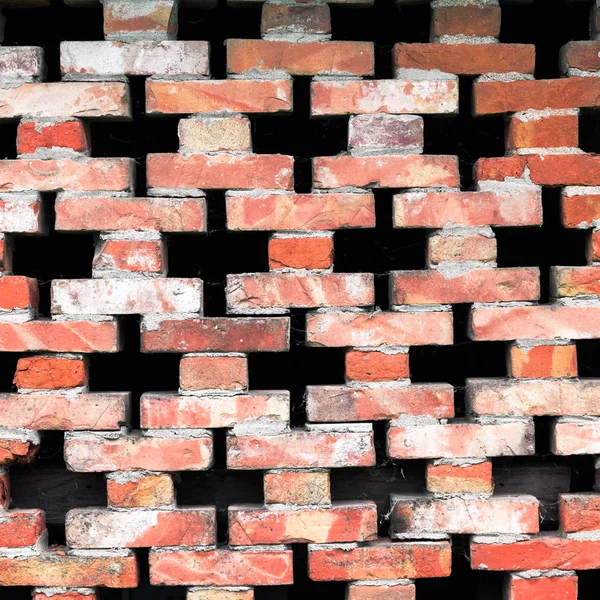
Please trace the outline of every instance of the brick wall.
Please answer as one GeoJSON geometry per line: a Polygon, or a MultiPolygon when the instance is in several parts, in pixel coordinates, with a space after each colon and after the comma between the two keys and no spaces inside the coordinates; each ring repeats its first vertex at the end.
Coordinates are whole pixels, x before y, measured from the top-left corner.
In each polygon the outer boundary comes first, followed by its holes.
{"type": "Polygon", "coordinates": [[[600,2],[463,0],[230,0],[63,0],[3,0],[4,42],[0,54],[0,489],[0,597],[69,600],[164,598],[199,600],[295,599],[318,593],[342,600],[422,600],[437,597],[485,600],[594,599],[600,577],[600,367],[600,161],[596,110],[600,100],[600,2]]]}

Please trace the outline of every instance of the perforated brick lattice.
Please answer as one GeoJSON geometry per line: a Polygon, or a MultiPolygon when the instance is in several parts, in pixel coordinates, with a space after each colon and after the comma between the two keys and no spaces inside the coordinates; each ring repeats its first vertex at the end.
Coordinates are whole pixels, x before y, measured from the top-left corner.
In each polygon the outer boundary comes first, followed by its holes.
{"type": "Polygon", "coordinates": [[[334,600],[593,600],[600,585],[600,384],[600,154],[600,40],[600,1],[496,0],[180,0],[2,0],[0,62],[0,599],[69,600],[297,600],[320,596],[334,600]]]}

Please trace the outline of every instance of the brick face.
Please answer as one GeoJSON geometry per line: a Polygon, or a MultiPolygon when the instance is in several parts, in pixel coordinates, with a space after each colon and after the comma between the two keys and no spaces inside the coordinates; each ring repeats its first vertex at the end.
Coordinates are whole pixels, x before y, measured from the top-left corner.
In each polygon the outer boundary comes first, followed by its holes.
{"type": "Polygon", "coordinates": [[[0,0],[0,160],[0,569],[0,597],[40,600],[96,600],[124,594],[132,600],[239,600],[326,597],[336,600],[414,600],[436,595],[533,600],[584,600],[600,585],[600,371],[596,354],[600,330],[600,158],[596,136],[600,103],[600,0],[574,4],[483,0],[226,0],[0,0]],[[570,41],[560,50],[540,41],[543,37],[570,41]]]}

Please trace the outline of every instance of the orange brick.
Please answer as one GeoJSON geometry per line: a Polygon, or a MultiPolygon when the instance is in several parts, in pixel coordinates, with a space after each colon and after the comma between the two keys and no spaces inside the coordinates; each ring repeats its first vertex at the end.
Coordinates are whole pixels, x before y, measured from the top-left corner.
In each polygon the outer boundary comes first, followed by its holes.
{"type": "Polygon", "coordinates": [[[76,152],[88,152],[90,148],[89,130],[84,122],[76,120],[51,123],[23,122],[19,124],[17,131],[17,151],[18,155],[31,154],[41,149],[70,149],[76,152]]]}
{"type": "Polygon", "coordinates": [[[485,460],[478,462],[465,461],[461,463],[445,460],[427,462],[426,473],[426,487],[429,492],[440,494],[462,494],[469,493],[492,494],[494,489],[491,461],[485,460]]]}
{"type": "Polygon", "coordinates": [[[304,236],[300,237],[280,236],[274,236],[269,241],[269,266],[271,270],[284,269],[330,269],[333,264],[333,236],[310,237],[304,236]]]}
{"type": "Polygon", "coordinates": [[[161,240],[130,240],[104,239],[102,237],[96,249],[92,265],[94,277],[105,276],[119,272],[145,273],[166,275],[167,266],[166,261],[166,248],[161,240]]]}
{"type": "Polygon", "coordinates": [[[577,377],[578,372],[577,363],[576,345],[556,345],[525,347],[516,344],[511,346],[508,357],[508,368],[510,376],[518,378],[564,378],[577,377]]]}
{"type": "Polygon", "coordinates": [[[542,575],[538,577],[519,577],[518,574],[509,574],[507,577],[507,583],[506,587],[507,593],[506,600],[577,600],[578,594],[578,579],[576,575],[568,575],[568,571],[564,576],[555,576],[545,577],[542,575]]]}
{"type": "Polygon", "coordinates": [[[331,505],[330,480],[329,471],[312,471],[268,471],[264,473],[264,498],[266,504],[320,505],[331,505]]]}
{"type": "Polygon", "coordinates": [[[443,262],[478,261],[485,262],[495,262],[497,258],[497,242],[495,238],[477,234],[469,235],[445,235],[435,234],[428,237],[427,246],[427,260],[429,265],[436,265],[443,262]]]}
{"type": "Polygon", "coordinates": [[[180,387],[184,390],[204,390],[208,389],[237,390],[248,389],[248,371],[247,358],[242,355],[215,355],[184,356],[180,363],[180,387]]]}
{"type": "Polygon", "coordinates": [[[87,384],[87,366],[83,359],[47,356],[35,356],[31,357],[20,358],[17,364],[16,372],[13,383],[20,389],[56,389],[83,386],[87,384]]]}
{"type": "Polygon", "coordinates": [[[348,379],[366,382],[391,381],[409,377],[409,361],[407,352],[391,352],[351,350],[346,353],[345,358],[346,376],[348,379]]]}
{"type": "Polygon", "coordinates": [[[36,309],[39,301],[38,286],[36,279],[20,276],[2,276],[0,279],[0,309],[6,311],[32,309],[36,309]]]}
{"type": "Polygon", "coordinates": [[[172,477],[168,474],[159,473],[116,472],[107,475],[107,484],[108,506],[122,508],[147,507],[166,507],[175,505],[175,491],[172,477]]]}
{"type": "Polygon", "coordinates": [[[512,116],[507,129],[506,140],[506,147],[510,150],[516,150],[524,148],[544,148],[567,147],[577,148],[579,144],[579,119],[577,115],[552,115],[535,119],[512,116]]]}

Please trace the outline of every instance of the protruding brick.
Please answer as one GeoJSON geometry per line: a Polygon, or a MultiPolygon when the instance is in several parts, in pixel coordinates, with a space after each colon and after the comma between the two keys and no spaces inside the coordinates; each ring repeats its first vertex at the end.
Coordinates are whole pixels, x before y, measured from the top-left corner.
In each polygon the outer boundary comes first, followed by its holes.
{"type": "Polygon", "coordinates": [[[172,476],[165,473],[143,473],[135,472],[116,472],[107,475],[107,488],[108,506],[116,508],[135,508],[170,507],[175,504],[175,491],[172,476]]]}
{"type": "MultiPolygon", "coordinates": [[[[142,352],[276,352],[289,350],[290,328],[289,318],[281,317],[257,318],[217,318],[213,317],[181,320],[172,320],[166,319],[156,322],[150,319],[143,319],[141,329],[142,352]]],[[[2,339],[2,326],[0,322],[0,343],[2,339]]]]}
{"type": "Polygon", "coordinates": [[[176,0],[145,0],[141,2],[131,2],[127,0],[107,0],[103,1],[104,9],[104,32],[106,39],[128,42],[137,40],[141,38],[157,41],[172,39],[177,35],[178,25],[177,14],[178,4],[176,0]]]}
{"type": "Polygon", "coordinates": [[[553,454],[565,456],[572,455],[600,454],[600,418],[591,419],[590,417],[578,419],[574,417],[557,418],[552,426],[550,443],[553,454]]]}
{"type": "Polygon", "coordinates": [[[100,586],[112,588],[135,588],[138,584],[138,568],[135,555],[130,550],[110,551],[105,554],[81,555],[66,552],[66,548],[54,547],[39,554],[22,556],[16,560],[11,556],[0,556],[0,585],[7,586],[90,587],[100,586]]]}
{"type": "Polygon", "coordinates": [[[589,191],[583,187],[567,187],[562,190],[561,205],[562,221],[564,226],[568,228],[593,228],[595,220],[600,222],[600,195],[589,191]]]}
{"type": "Polygon", "coordinates": [[[360,350],[349,350],[345,356],[345,371],[347,380],[352,380],[366,382],[375,382],[392,381],[409,377],[409,361],[407,352],[360,350]]]}
{"type": "Polygon", "coordinates": [[[248,372],[247,357],[241,355],[237,356],[229,355],[206,355],[202,356],[184,356],[180,363],[180,389],[185,390],[242,390],[248,388],[248,372]]]}
{"type": "Polygon", "coordinates": [[[375,227],[374,197],[371,193],[357,194],[328,193],[310,194],[273,194],[257,195],[253,193],[245,195],[229,191],[226,196],[227,226],[229,230],[262,230],[285,231],[306,230],[313,231],[370,227],[375,227]]]}
{"type": "Polygon", "coordinates": [[[431,458],[483,458],[501,456],[534,455],[534,428],[532,420],[517,420],[490,424],[485,424],[466,422],[455,422],[447,424],[393,423],[389,426],[387,438],[388,455],[393,458],[412,459],[431,458]]]}
{"type": "Polygon", "coordinates": [[[331,505],[330,476],[328,471],[312,471],[268,471],[264,473],[264,496],[265,504],[308,505],[331,505]]]}
{"type": "Polygon", "coordinates": [[[169,471],[206,470],[212,465],[212,435],[208,432],[184,432],[176,436],[168,435],[164,437],[132,435],[122,436],[93,434],[66,434],[64,449],[65,461],[69,470],[84,472],[103,472],[136,470],[169,471]]]}
{"type": "Polygon", "coordinates": [[[385,538],[361,546],[345,548],[341,546],[336,548],[313,546],[309,546],[309,577],[314,581],[337,581],[360,580],[443,577],[449,576],[451,571],[451,547],[447,541],[433,542],[391,542],[385,538]]]}
{"type": "Polygon", "coordinates": [[[289,421],[290,403],[289,394],[287,390],[264,392],[253,392],[244,394],[226,395],[221,394],[185,395],[180,396],[167,393],[144,393],[141,398],[141,427],[146,428],[160,429],[179,428],[213,428],[232,427],[238,424],[258,421],[278,423],[282,425],[289,421]]]}
{"type": "Polygon", "coordinates": [[[293,186],[293,157],[274,154],[239,154],[220,153],[216,154],[148,154],[147,159],[147,178],[148,186],[156,190],[167,189],[185,190],[190,189],[226,189],[230,188],[249,189],[261,188],[290,190],[293,186]]]}
{"type": "Polygon", "coordinates": [[[230,550],[226,549],[206,550],[150,550],[150,581],[152,585],[178,585],[227,586],[234,582],[238,586],[292,585],[293,581],[292,549],[265,549],[258,552],[250,550],[230,550]]]}
{"type": "Polygon", "coordinates": [[[223,111],[247,113],[259,113],[286,112],[292,110],[292,80],[245,80],[241,79],[192,81],[162,81],[149,79],[146,83],[146,109],[147,113],[183,114],[209,113],[223,111]]]}
{"type": "Polygon", "coordinates": [[[198,279],[162,278],[129,280],[125,279],[67,280],[52,280],[52,314],[86,315],[91,314],[128,314],[201,312],[203,308],[202,299],[202,282],[198,279]]]}
{"type": "Polygon", "coordinates": [[[228,311],[234,313],[268,312],[276,309],[280,312],[285,312],[290,308],[308,308],[358,306],[371,306],[374,302],[374,286],[373,275],[369,273],[297,273],[272,272],[266,273],[227,275],[226,295],[228,311]]]}
{"type": "Polygon", "coordinates": [[[319,269],[330,269],[333,265],[333,256],[334,248],[332,235],[323,235],[311,237],[305,236],[292,236],[288,234],[274,236],[269,241],[269,266],[271,270],[304,269],[310,270],[319,269]]]}
{"type": "Polygon", "coordinates": [[[524,379],[535,378],[566,378],[577,377],[578,371],[576,345],[556,345],[522,346],[514,343],[509,350],[508,359],[508,371],[510,376],[524,379]]]}
{"type": "Polygon", "coordinates": [[[472,461],[457,461],[446,459],[428,462],[426,468],[426,487],[429,492],[439,494],[484,494],[489,495],[493,493],[494,487],[492,468],[492,462],[488,460],[472,461]]]}
{"type": "Polygon", "coordinates": [[[180,144],[180,152],[187,153],[237,151],[252,151],[250,120],[244,116],[219,117],[211,116],[180,119],[178,126],[178,132],[180,144]]]}
{"type": "Polygon", "coordinates": [[[216,509],[212,507],[192,507],[167,510],[123,510],[117,511],[98,508],[79,508],[70,510],[66,516],[65,526],[67,543],[72,548],[122,548],[214,545],[216,536],[216,509]]]}
{"type": "Polygon", "coordinates": [[[506,596],[507,600],[577,600],[578,594],[578,579],[575,573],[571,574],[567,571],[560,575],[554,571],[547,574],[542,572],[539,576],[535,577],[526,576],[520,577],[518,573],[507,573],[506,588],[506,596]]]}
{"type": "Polygon", "coordinates": [[[292,75],[306,76],[337,75],[373,76],[374,72],[374,44],[370,42],[345,41],[323,42],[319,41],[298,43],[282,40],[229,39],[225,41],[227,46],[227,65],[229,73],[238,74],[255,70],[268,70],[281,69],[292,75]]]}
{"type": "Polygon", "coordinates": [[[440,345],[451,344],[453,339],[452,313],[443,311],[413,312],[388,312],[352,313],[339,311],[328,311],[324,313],[308,313],[306,323],[306,338],[308,346],[343,347],[364,347],[428,345],[440,345]]]}
{"type": "Polygon", "coordinates": [[[311,508],[296,507],[282,508],[255,506],[229,506],[229,540],[231,545],[250,545],[290,543],[338,543],[370,540],[377,537],[377,508],[374,502],[354,502],[344,504],[336,503],[329,507],[311,508]]]}
{"type": "Polygon", "coordinates": [[[391,537],[400,539],[413,538],[428,538],[450,534],[512,534],[535,533],[539,532],[539,502],[536,497],[525,495],[501,495],[484,498],[463,498],[459,497],[439,498],[423,495],[392,494],[390,498],[392,507],[391,520],[391,537]]]}
{"type": "Polygon", "coordinates": [[[534,118],[519,115],[515,115],[510,118],[506,134],[506,150],[515,150],[535,148],[577,148],[579,144],[579,117],[575,113],[565,115],[553,115],[534,118]]]}
{"type": "Polygon", "coordinates": [[[330,115],[388,113],[393,114],[424,114],[455,113],[458,109],[458,85],[456,77],[443,79],[403,80],[399,79],[364,81],[319,81],[311,83],[311,115],[330,115]]]}
{"type": "Polygon", "coordinates": [[[561,530],[566,533],[590,531],[595,531],[600,530],[600,495],[595,493],[582,493],[578,494],[560,494],[558,504],[561,530]]]}
{"type": "Polygon", "coordinates": [[[412,384],[393,387],[387,385],[358,387],[334,386],[306,386],[306,409],[309,420],[315,422],[348,422],[398,419],[401,415],[426,416],[437,418],[449,418],[454,416],[454,388],[447,384],[412,384]]]}
{"type": "Polygon", "coordinates": [[[571,297],[593,295],[600,296],[600,267],[594,266],[586,267],[552,267],[550,275],[551,283],[551,290],[554,297],[571,297]]]}
{"type": "Polygon", "coordinates": [[[70,150],[81,153],[88,153],[90,149],[89,131],[84,122],[77,120],[54,122],[23,122],[19,124],[17,131],[17,154],[21,155],[50,150],[70,150]]]}
{"type": "Polygon", "coordinates": [[[2,276],[0,279],[0,312],[11,311],[33,311],[37,309],[39,301],[38,283],[36,279],[22,276],[2,276]]]}
{"type": "MultiPolygon", "coordinates": [[[[560,58],[561,60],[561,66],[563,73],[567,74],[570,69],[575,69],[586,72],[593,73],[600,71],[600,42],[596,41],[586,40],[584,41],[571,41],[561,48],[560,58]]],[[[599,14],[597,10],[595,14],[599,14]]]]}
{"type": "Polygon", "coordinates": [[[275,435],[262,435],[258,434],[236,435],[230,434],[227,438],[227,468],[240,470],[259,469],[335,468],[345,467],[374,466],[375,456],[372,425],[345,426],[340,432],[333,426],[312,427],[308,429],[295,429],[275,435]]]}
{"type": "Polygon", "coordinates": [[[410,115],[395,115],[379,114],[377,115],[361,115],[350,117],[349,124],[349,147],[354,155],[408,154],[419,154],[423,152],[424,136],[424,123],[422,117],[410,115]]]}
{"type": "Polygon", "coordinates": [[[472,4],[462,5],[436,5],[433,10],[431,29],[431,37],[438,38],[444,36],[455,36],[498,37],[500,33],[501,17],[501,10],[499,6],[472,4]]]}
{"type": "Polygon", "coordinates": [[[12,510],[5,512],[0,512],[0,539],[3,548],[14,548],[34,546],[46,531],[45,514],[42,510],[12,510]]]}
{"type": "Polygon", "coordinates": [[[172,232],[202,232],[206,230],[206,207],[204,198],[142,198],[120,197],[70,197],[65,194],[59,194],[55,205],[56,217],[56,229],[66,231],[149,231],[172,232]]]}

